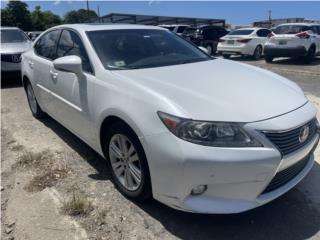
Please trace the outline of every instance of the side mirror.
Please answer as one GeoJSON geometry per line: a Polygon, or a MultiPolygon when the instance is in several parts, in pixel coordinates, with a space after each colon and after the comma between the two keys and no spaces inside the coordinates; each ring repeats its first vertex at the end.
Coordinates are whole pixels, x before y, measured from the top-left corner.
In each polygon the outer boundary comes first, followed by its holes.
{"type": "Polygon", "coordinates": [[[207,54],[209,54],[208,50],[206,50],[208,49],[202,46],[197,47],[202,51],[207,54]]]}
{"type": "Polygon", "coordinates": [[[81,58],[75,55],[70,55],[72,56],[67,56],[58,58],[53,61],[54,68],[58,70],[70,72],[74,73],[77,75],[81,75],[83,74],[82,67],[82,62],[81,58]]]}

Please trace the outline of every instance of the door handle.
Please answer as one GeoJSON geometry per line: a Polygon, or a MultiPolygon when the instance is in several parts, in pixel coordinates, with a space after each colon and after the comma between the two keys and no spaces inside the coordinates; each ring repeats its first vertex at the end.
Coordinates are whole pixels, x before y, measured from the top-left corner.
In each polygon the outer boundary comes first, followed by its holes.
{"type": "Polygon", "coordinates": [[[34,65],[34,64],[30,59],[28,62],[30,68],[33,69],[34,65]]]}
{"type": "Polygon", "coordinates": [[[50,74],[53,79],[56,79],[58,75],[58,73],[53,71],[54,70],[50,70],[50,74]]]}

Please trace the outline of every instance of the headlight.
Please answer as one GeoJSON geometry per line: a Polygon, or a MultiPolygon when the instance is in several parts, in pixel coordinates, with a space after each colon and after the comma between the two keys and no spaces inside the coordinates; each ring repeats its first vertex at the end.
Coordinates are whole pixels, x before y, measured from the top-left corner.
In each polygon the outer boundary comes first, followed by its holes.
{"type": "Polygon", "coordinates": [[[158,112],[159,117],[165,125],[173,134],[182,139],[193,143],[207,146],[222,147],[260,147],[263,145],[253,138],[247,133],[244,130],[238,123],[220,122],[212,122],[196,121],[188,119],[181,118],[161,112],[158,112]]]}

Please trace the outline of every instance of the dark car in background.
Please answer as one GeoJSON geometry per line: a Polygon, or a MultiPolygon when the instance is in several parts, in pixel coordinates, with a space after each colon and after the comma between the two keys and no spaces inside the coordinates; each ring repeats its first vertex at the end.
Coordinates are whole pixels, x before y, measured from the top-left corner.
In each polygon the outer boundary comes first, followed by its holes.
{"type": "Polygon", "coordinates": [[[206,48],[207,48],[209,54],[213,54],[216,53],[217,47],[218,42],[221,37],[225,36],[228,32],[226,29],[220,26],[200,26],[196,27],[190,27],[185,29],[182,35],[184,38],[192,42],[198,46],[202,46],[206,48]]]}

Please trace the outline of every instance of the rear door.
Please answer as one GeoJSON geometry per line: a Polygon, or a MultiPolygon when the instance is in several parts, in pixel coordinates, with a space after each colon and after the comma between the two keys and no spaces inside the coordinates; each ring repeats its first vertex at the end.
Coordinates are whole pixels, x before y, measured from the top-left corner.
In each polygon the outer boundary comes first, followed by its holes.
{"type": "Polygon", "coordinates": [[[68,127],[76,133],[82,138],[90,142],[93,130],[93,124],[90,124],[89,102],[92,95],[92,84],[94,81],[94,72],[85,48],[80,36],[78,33],[70,29],[63,29],[57,48],[57,58],[61,57],[75,55],[80,57],[82,61],[83,76],[78,76],[72,72],[60,71],[53,67],[49,70],[54,73],[56,77],[52,80],[53,86],[52,91],[56,117],[68,127]]]}
{"type": "Polygon", "coordinates": [[[53,61],[56,57],[56,53],[57,43],[60,36],[61,30],[57,29],[58,30],[53,30],[45,34],[35,43],[33,56],[28,62],[29,66],[33,71],[34,80],[35,84],[34,90],[37,97],[45,111],[46,111],[52,114],[50,110],[55,108],[52,105],[51,90],[53,86],[52,83],[52,75],[50,72],[53,66],[53,61]]]}

